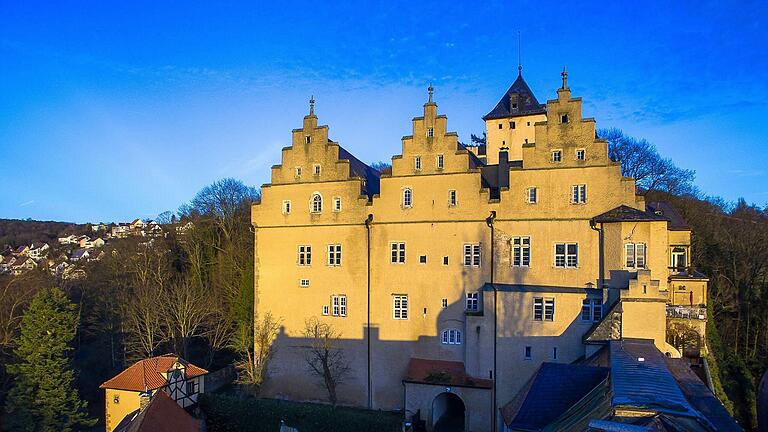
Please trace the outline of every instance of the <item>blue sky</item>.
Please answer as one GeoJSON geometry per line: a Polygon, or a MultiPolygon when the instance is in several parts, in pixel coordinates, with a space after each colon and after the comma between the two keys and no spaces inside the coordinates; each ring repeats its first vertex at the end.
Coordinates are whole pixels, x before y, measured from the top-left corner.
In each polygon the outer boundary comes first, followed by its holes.
{"type": "Polygon", "coordinates": [[[279,162],[280,148],[290,143],[290,129],[300,127],[309,96],[314,94],[320,123],[329,125],[332,138],[367,162],[386,160],[400,151],[400,137],[410,133],[410,118],[420,114],[430,80],[440,109],[462,141],[485,128],[480,117],[490,110],[517,75],[517,30],[522,31],[524,76],[541,101],[554,97],[563,65],[567,66],[572,94],[583,97],[585,116],[596,116],[598,127],[619,127],[631,135],[647,138],[678,165],[697,171],[697,183],[705,193],[733,200],[741,197],[764,206],[768,201],[768,6],[763,2],[662,2],[646,4],[623,2],[579,6],[572,2],[383,2],[379,3],[221,2],[45,2],[0,0],[0,217],[77,221],[122,221],[175,209],[208,183],[228,175],[257,186],[269,181],[269,166],[279,162]]]}

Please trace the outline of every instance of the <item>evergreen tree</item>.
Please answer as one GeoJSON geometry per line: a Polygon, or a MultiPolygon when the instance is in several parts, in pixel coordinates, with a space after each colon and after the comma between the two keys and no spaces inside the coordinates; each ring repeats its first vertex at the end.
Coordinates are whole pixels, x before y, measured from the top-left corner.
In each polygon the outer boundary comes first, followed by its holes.
{"type": "Polygon", "coordinates": [[[87,403],[79,399],[75,384],[75,375],[70,363],[70,355],[79,320],[75,305],[70,303],[64,292],[57,288],[43,290],[34,297],[22,320],[15,353],[19,360],[16,364],[9,365],[9,369],[14,376],[14,386],[8,395],[6,406],[6,429],[10,431],[72,431],[84,426],[92,426],[96,422],[87,418],[87,403]]]}

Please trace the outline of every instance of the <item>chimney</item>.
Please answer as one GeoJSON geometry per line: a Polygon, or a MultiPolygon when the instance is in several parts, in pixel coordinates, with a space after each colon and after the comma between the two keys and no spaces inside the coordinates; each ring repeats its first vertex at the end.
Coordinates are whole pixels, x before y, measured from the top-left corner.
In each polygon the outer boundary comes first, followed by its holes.
{"type": "Polygon", "coordinates": [[[502,146],[499,151],[498,176],[498,184],[499,188],[505,187],[509,187],[509,162],[508,147],[502,146]]]}

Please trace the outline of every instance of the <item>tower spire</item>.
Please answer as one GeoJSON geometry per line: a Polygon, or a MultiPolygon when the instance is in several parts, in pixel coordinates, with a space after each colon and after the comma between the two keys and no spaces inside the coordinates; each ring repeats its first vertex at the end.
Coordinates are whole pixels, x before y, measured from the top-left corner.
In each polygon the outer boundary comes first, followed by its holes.
{"type": "Polygon", "coordinates": [[[431,104],[433,103],[433,87],[431,81],[430,84],[428,88],[428,92],[429,96],[428,103],[431,104]]]}
{"type": "Polygon", "coordinates": [[[562,89],[567,89],[567,73],[565,65],[561,74],[562,80],[562,89]]]}
{"type": "Polygon", "coordinates": [[[519,29],[518,31],[518,72],[520,76],[522,72],[521,53],[521,33],[519,29]]]}
{"type": "Polygon", "coordinates": [[[309,101],[310,105],[310,108],[309,115],[312,116],[314,115],[314,107],[315,101],[313,95],[312,95],[309,101]]]}

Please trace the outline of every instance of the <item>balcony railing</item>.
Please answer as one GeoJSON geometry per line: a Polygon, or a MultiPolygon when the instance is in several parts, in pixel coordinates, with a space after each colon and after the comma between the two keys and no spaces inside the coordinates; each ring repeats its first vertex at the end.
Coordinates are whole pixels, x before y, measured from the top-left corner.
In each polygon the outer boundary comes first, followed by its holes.
{"type": "Polygon", "coordinates": [[[674,306],[668,305],[666,309],[666,313],[667,317],[676,318],[687,319],[702,320],[706,320],[706,308],[696,307],[678,306],[674,306]]]}

